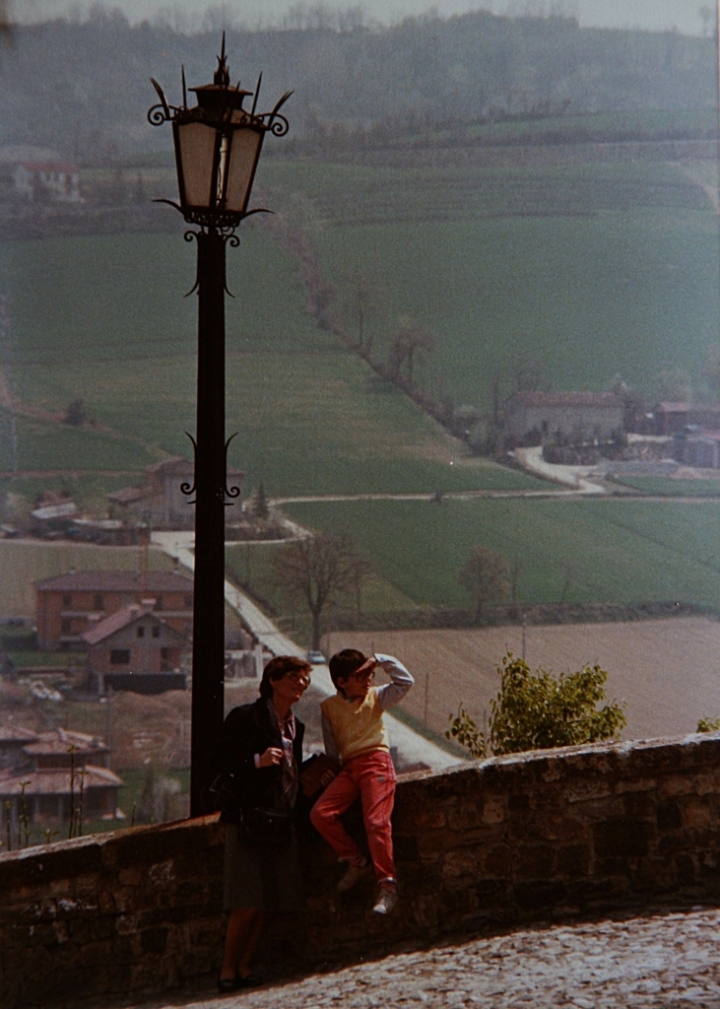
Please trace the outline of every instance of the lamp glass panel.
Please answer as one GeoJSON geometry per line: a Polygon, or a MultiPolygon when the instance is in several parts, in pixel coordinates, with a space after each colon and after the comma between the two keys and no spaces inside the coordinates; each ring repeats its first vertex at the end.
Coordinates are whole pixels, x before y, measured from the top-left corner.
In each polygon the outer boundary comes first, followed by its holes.
{"type": "Polygon", "coordinates": [[[244,214],[249,198],[256,162],[263,136],[262,132],[249,128],[240,128],[232,131],[227,172],[227,184],[225,209],[244,214]]]}
{"type": "Polygon", "coordinates": [[[184,199],[186,204],[193,207],[211,208],[214,204],[213,195],[213,168],[215,155],[216,131],[214,127],[200,122],[190,122],[177,126],[177,132],[180,162],[182,166],[182,176],[184,184],[184,199]]]}

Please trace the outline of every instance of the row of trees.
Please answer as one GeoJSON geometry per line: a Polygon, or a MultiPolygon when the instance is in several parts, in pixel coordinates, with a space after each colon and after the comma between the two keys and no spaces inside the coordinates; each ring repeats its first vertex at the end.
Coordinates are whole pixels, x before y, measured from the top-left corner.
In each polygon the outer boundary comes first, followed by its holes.
{"type": "MultiPolygon", "coordinates": [[[[420,125],[433,122],[435,130],[487,119],[493,109],[526,112],[568,106],[573,111],[711,107],[716,91],[715,55],[712,40],[665,33],[584,30],[572,17],[521,16],[514,20],[479,10],[448,19],[430,15],[387,27],[365,26],[360,12],[349,12],[342,21],[317,8],[296,12],[283,29],[228,30],[227,51],[242,54],[243,66],[232,65],[246,83],[255,81],[261,69],[270,96],[293,87],[293,137],[305,135],[315,149],[322,146],[324,133],[336,126],[387,126],[377,134],[384,145],[415,114],[420,125]]],[[[0,142],[57,146],[72,158],[127,158],[139,151],[156,150],[166,141],[143,122],[149,100],[148,77],[163,74],[171,102],[177,100],[179,67],[184,64],[189,84],[202,83],[214,61],[223,14],[205,21],[202,34],[185,34],[183,22],[130,25],[120,12],[92,8],[86,21],[57,20],[41,26],[18,27],[0,57],[4,102],[0,114],[0,142]]],[[[530,9],[521,4],[518,15],[530,9]]]]}

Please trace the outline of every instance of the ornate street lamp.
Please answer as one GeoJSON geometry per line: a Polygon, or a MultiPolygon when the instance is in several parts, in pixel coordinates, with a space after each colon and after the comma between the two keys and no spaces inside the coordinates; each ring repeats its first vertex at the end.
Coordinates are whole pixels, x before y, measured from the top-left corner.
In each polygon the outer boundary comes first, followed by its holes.
{"type": "Polygon", "coordinates": [[[194,485],[182,485],[183,493],[196,495],[192,681],[191,773],[191,817],[210,812],[208,789],[212,775],[211,756],[223,722],[224,638],[224,505],[241,494],[238,487],[226,487],[225,393],[225,336],[224,297],[226,289],[225,246],[240,244],[234,232],[244,218],[260,211],[247,208],[265,133],[282,136],[288,132],[288,121],[278,112],[292,92],[285,93],[270,113],[256,113],[261,77],[254,93],[230,85],[223,33],[222,50],[212,84],[190,89],[196,95],[197,105],[188,108],[184,69],[182,75],[183,105],[170,107],[158,82],[151,80],[161,101],[147,112],[150,124],[172,123],[179,188],[179,203],[163,199],[181,212],[185,220],[200,230],[186,232],[185,240],[198,242],[197,277],[193,290],[198,292],[198,355],[196,439],[192,439],[195,453],[194,485]],[[251,110],[244,109],[244,100],[253,97],[251,110]]]}

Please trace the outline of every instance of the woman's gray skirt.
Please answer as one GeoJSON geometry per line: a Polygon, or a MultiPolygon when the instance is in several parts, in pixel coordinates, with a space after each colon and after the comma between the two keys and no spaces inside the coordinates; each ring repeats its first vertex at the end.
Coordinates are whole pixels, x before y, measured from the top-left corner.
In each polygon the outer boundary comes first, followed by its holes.
{"type": "Polygon", "coordinates": [[[225,910],[230,911],[246,908],[255,908],[274,913],[281,913],[300,910],[304,905],[304,893],[297,839],[293,837],[292,843],[287,847],[272,847],[260,845],[240,838],[237,825],[225,824],[224,883],[223,905],[225,910]]]}

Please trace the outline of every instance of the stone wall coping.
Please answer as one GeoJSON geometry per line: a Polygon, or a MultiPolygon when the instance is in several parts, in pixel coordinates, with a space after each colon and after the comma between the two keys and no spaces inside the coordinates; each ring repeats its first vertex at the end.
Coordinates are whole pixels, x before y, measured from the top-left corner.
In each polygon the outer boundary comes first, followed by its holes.
{"type": "MultiPolygon", "coordinates": [[[[495,772],[502,774],[525,768],[548,779],[543,773],[550,767],[558,772],[551,777],[558,779],[595,773],[612,774],[614,769],[601,758],[612,758],[621,762],[646,755],[651,757],[661,751],[682,747],[684,757],[702,757],[701,763],[720,763],[720,730],[712,733],[692,733],[679,737],[662,737],[614,742],[601,742],[488,757],[452,765],[440,772],[421,770],[398,776],[398,786],[400,794],[408,786],[434,779],[439,782],[455,776],[486,777],[495,772]]],[[[110,846],[138,840],[147,833],[164,834],[217,824],[220,818],[218,813],[202,817],[131,827],[5,852],[0,852],[0,866],[10,862],[20,862],[42,856],[46,858],[82,847],[104,849],[110,846]]]]}

